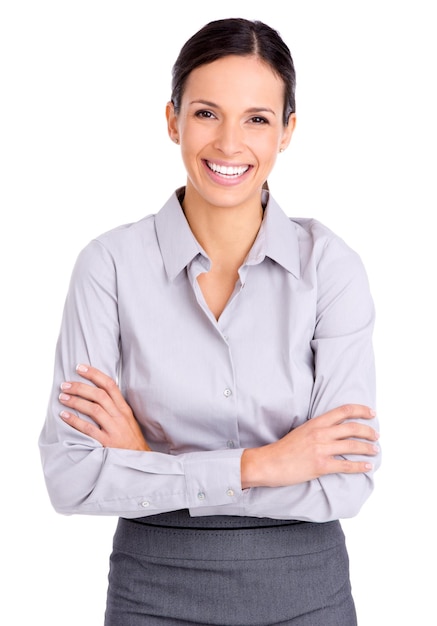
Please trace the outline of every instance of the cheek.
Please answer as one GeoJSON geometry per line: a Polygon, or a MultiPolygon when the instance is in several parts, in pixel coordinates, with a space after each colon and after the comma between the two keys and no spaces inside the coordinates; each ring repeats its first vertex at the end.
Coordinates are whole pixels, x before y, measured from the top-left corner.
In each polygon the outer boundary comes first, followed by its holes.
{"type": "Polygon", "coordinates": [[[264,139],[264,141],[259,141],[257,146],[253,148],[258,157],[260,164],[264,163],[266,167],[270,167],[274,164],[279,150],[280,142],[277,136],[268,138],[268,140],[264,139]]]}
{"type": "Polygon", "coordinates": [[[198,146],[193,145],[193,139],[191,136],[188,138],[186,137],[181,139],[181,158],[185,169],[190,178],[194,177],[197,178],[201,171],[202,165],[199,155],[199,150],[198,146]]]}
{"type": "Polygon", "coordinates": [[[193,156],[200,151],[203,146],[208,142],[208,138],[206,133],[200,129],[195,126],[186,125],[186,126],[181,127],[181,131],[180,135],[183,152],[187,155],[193,156]]]}

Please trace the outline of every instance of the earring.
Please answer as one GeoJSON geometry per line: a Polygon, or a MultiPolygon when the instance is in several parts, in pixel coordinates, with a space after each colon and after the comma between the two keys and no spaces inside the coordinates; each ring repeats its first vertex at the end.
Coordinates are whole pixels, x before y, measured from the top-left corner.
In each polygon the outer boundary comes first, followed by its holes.
{"type": "Polygon", "coordinates": [[[283,153],[284,152],[284,148],[280,148],[279,153],[283,153]]]}
{"type": "Polygon", "coordinates": [[[177,144],[179,144],[179,139],[178,138],[174,138],[174,142],[177,144]]]}

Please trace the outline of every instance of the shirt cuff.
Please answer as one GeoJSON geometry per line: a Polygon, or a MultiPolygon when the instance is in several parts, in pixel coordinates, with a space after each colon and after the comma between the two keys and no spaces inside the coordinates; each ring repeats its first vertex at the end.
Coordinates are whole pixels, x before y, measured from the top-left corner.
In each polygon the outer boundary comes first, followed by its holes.
{"type": "Polygon", "coordinates": [[[241,480],[241,456],[244,449],[236,449],[232,450],[224,450],[188,453],[184,455],[184,465],[188,508],[192,509],[200,507],[205,508],[239,503],[242,497],[241,480]]]}

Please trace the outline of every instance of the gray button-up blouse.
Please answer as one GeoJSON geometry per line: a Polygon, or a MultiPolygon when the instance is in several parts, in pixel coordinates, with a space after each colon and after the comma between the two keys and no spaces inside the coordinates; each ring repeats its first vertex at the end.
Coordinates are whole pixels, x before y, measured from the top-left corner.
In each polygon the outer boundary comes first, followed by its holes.
{"type": "Polygon", "coordinates": [[[321,522],[355,515],[372,491],[374,471],[380,462],[380,455],[370,458],[375,469],[365,474],[335,474],[289,487],[241,489],[240,460],[243,449],[276,441],[304,421],[348,402],[375,406],[375,379],[372,340],[374,309],[365,270],[357,253],[317,220],[289,218],[270,196],[260,231],[241,269],[234,291],[218,322],[208,309],[196,279],[200,273],[208,271],[211,261],[193,236],[175,192],[158,213],[106,233],[90,243],[80,254],[73,272],[57,346],[53,390],[39,443],[47,486],[53,506],[60,513],[104,514],[133,518],[187,507],[192,515],[240,515],[321,522]],[[61,381],[79,378],[74,369],[77,363],[89,363],[117,379],[121,389],[143,429],[152,453],[108,448],[72,428],[60,418],[59,388],[61,381]]]}

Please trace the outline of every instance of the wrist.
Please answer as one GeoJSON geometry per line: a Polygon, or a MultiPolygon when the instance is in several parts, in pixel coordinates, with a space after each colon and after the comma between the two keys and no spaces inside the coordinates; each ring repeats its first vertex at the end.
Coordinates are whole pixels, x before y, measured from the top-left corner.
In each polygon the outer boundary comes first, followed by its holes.
{"type": "Polygon", "coordinates": [[[246,489],[263,485],[262,484],[261,477],[259,476],[261,463],[260,465],[259,455],[260,448],[248,448],[243,451],[241,458],[241,483],[242,489],[246,489]]]}

